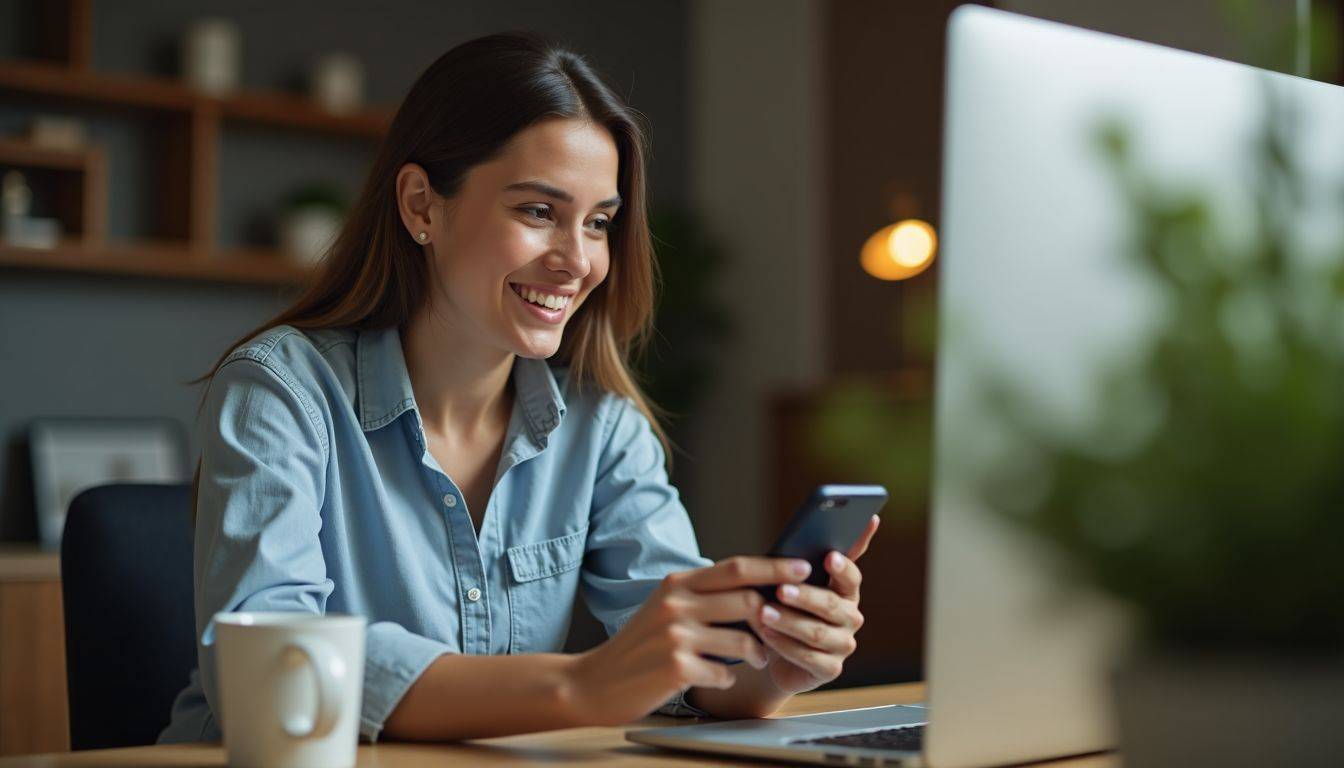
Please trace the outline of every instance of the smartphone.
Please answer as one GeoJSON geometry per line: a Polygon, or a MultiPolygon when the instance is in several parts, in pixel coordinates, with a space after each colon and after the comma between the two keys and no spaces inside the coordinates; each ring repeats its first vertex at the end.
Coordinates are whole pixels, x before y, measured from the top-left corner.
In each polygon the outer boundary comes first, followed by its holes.
{"type": "MultiPolygon", "coordinates": [[[[815,489],[809,498],[802,503],[767,554],[771,557],[807,559],[813,569],[804,583],[825,587],[829,582],[829,575],[824,566],[824,558],[830,551],[837,550],[844,554],[856,543],[873,515],[878,514],[888,498],[887,490],[881,485],[824,485],[815,489]]],[[[774,599],[776,585],[759,588],[768,599],[774,599]]]]}
{"type": "MultiPolygon", "coordinates": [[[[800,505],[767,554],[771,557],[806,559],[813,568],[803,583],[823,587],[829,585],[830,575],[824,566],[824,559],[832,551],[846,553],[859,539],[872,516],[879,513],[889,497],[887,490],[881,485],[821,485],[800,505]]],[[[756,587],[766,600],[777,603],[777,585],[764,585],[756,587]]],[[[744,621],[718,625],[755,634],[748,623],[744,621]]],[[[727,661],[707,654],[709,659],[727,661]]]]}

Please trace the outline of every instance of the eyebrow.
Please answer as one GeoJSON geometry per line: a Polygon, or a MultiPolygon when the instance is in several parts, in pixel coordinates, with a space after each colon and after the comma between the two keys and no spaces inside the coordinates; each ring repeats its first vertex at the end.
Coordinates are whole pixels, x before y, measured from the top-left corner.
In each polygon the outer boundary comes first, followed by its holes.
{"type": "MultiPolygon", "coordinates": [[[[504,191],[532,191],[555,198],[567,203],[572,203],[575,199],[570,193],[540,181],[527,181],[510,184],[504,187],[504,191]]],[[[620,194],[598,203],[595,207],[600,208],[617,208],[623,203],[620,194]]]]}

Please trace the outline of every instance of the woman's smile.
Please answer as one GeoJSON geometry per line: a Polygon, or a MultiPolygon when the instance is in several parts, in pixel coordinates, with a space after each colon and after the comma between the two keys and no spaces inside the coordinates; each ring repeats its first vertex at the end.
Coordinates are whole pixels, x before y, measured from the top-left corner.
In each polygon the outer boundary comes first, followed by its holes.
{"type": "Polygon", "coordinates": [[[527,312],[549,324],[559,324],[563,322],[569,305],[574,298],[574,294],[567,294],[509,282],[510,292],[517,297],[527,312]]]}

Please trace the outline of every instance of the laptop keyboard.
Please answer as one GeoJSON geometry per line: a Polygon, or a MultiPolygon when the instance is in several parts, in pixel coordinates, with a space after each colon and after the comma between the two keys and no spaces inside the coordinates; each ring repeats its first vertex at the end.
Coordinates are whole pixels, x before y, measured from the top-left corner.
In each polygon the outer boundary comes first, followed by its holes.
{"type": "Polygon", "coordinates": [[[922,747],[924,725],[912,725],[828,736],[819,738],[795,740],[789,743],[796,744],[827,745],[903,751],[919,751],[922,747]]]}

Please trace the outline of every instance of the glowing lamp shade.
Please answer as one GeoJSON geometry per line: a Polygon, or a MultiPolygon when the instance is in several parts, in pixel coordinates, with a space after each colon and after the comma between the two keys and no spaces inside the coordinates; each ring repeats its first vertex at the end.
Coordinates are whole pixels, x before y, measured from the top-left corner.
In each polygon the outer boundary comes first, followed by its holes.
{"type": "Polygon", "coordinates": [[[937,235],[932,226],[926,222],[916,219],[907,219],[883,228],[868,238],[861,250],[861,265],[866,272],[876,278],[889,281],[905,279],[921,273],[932,263],[937,249],[937,235]]]}

